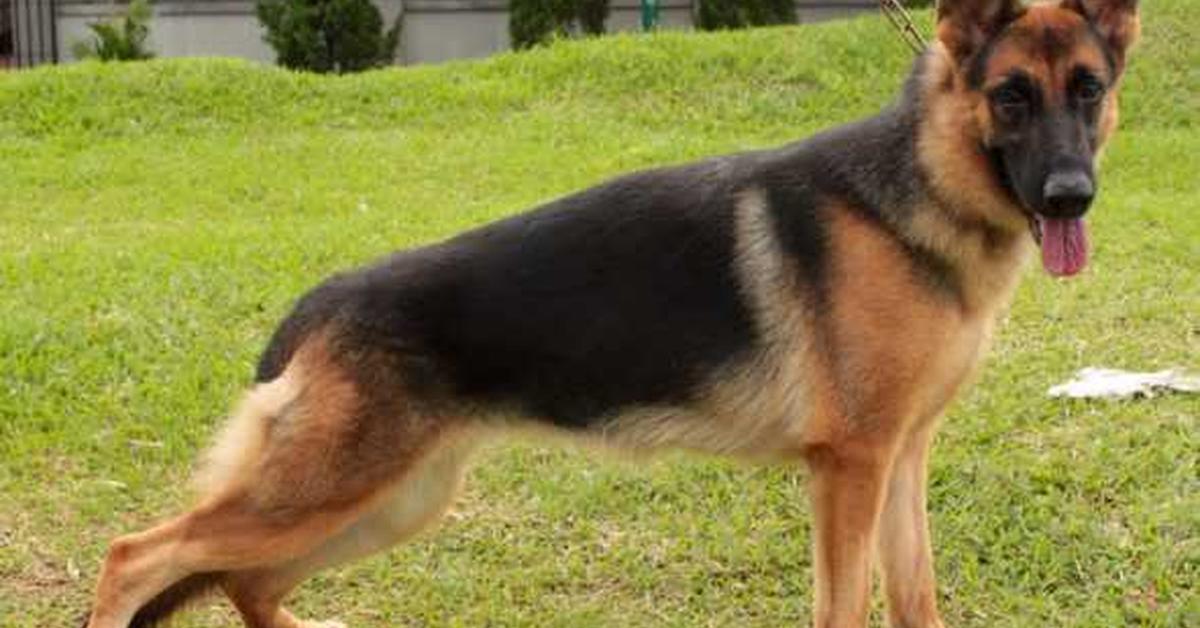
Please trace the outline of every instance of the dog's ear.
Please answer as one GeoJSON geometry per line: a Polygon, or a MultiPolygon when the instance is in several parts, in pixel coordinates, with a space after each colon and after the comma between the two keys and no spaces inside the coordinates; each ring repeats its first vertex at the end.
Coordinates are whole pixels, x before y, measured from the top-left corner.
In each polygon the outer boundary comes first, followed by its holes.
{"type": "Polygon", "coordinates": [[[1093,26],[1119,60],[1123,60],[1126,51],[1136,42],[1140,29],[1140,22],[1138,12],[1138,0],[1063,0],[1061,4],[1062,8],[1074,11],[1085,17],[1093,26]]]}
{"type": "Polygon", "coordinates": [[[937,15],[937,36],[959,65],[976,53],[993,37],[1009,23],[1019,17],[1024,10],[1020,0],[942,0],[938,2],[937,15]]]}

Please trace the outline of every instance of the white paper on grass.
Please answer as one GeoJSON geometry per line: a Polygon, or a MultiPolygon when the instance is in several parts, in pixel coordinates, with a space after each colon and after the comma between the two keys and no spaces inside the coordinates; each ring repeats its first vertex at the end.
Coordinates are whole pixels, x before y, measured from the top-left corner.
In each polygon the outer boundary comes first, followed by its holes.
{"type": "Polygon", "coordinates": [[[1192,393],[1200,392],[1200,377],[1190,375],[1180,369],[1171,369],[1155,372],[1145,373],[1093,367],[1088,367],[1080,370],[1071,381],[1051,387],[1047,392],[1052,397],[1091,398],[1124,398],[1134,396],[1152,397],[1156,392],[1169,391],[1192,393]]]}

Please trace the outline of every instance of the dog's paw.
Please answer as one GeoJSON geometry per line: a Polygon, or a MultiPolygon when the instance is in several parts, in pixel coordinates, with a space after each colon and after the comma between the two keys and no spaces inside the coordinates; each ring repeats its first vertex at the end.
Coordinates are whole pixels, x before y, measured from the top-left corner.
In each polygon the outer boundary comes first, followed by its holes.
{"type": "Polygon", "coordinates": [[[348,628],[347,624],[340,621],[332,620],[328,620],[324,621],[304,621],[301,628],[348,628]]]}

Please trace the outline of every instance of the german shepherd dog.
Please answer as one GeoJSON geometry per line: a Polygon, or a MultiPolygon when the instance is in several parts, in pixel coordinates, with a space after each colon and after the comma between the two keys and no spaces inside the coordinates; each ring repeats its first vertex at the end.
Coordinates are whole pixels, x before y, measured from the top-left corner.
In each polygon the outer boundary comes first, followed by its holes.
{"type": "Polygon", "coordinates": [[[918,59],[898,101],[876,116],[779,148],[628,175],[508,219],[332,277],[303,297],[275,333],[259,363],[254,386],[219,437],[202,472],[202,496],[193,509],[152,529],[115,540],[104,562],[87,627],[153,626],[190,598],[210,589],[224,590],[249,627],[266,628],[337,626],[298,620],[280,606],[285,594],[318,569],[385,549],[435,522],[453,499],[471,450],[483,439],[509,432],[553,432],[639,452],[676,448],[755,459],[802,462],[808,469],[814,533],[814,626],[866,626],[874,561],[881,566],[891,626],[941,627],[926,515],[925,476],[930,440],[939,416],[981,359],[993,328],[1039,240],[1043,266],[1053,275],[1077,274],[1088,260],[1084,217],[1096,191],[1095,159],[1117,123],[1117,87],[1139,27],[1136,0],[1068,0],[1025,7],[1017,0],[943,0],[938,10],[937,41],[918,59]]]}

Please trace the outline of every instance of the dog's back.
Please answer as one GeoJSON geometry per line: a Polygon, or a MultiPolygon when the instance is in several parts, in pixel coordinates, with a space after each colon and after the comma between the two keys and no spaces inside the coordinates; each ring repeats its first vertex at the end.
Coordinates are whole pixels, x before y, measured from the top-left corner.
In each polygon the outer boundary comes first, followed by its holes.
{"type": "MultiPolygon", "coordinates": [[[[814,340],[821,331],[805,328],[826,315],[832,282],[830,216],[849,205],[867,221],[886,230],[903,229],[905,217],[894,219],[895,208],[911,206],[924,194],[915,154],[919,69],[899,102],[885,114],[777,150],[753,152],[629,175],[432,246],[398,253],[362,269],[334,277],[303,298],[272,340],[259,365],[259,382],[277,378],[303,337],[318,332],[333,334],[346,357],[384,351],[392,353],[411,394],[571,429],[603,430],[629,411],[684,407],[703,398],[718,377],[778,350],[780,338],[814,340]],[[778,303],[803,315],[781,315],[763,304],[778,303]]],[[[917,246],[905,250],[936,298],[956,299],[955,269],[917,246]]]]}

